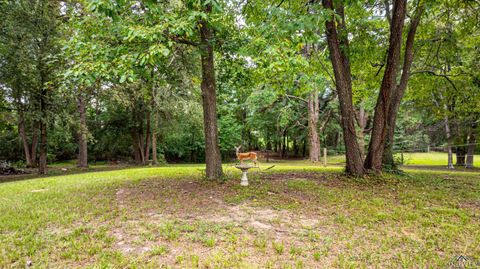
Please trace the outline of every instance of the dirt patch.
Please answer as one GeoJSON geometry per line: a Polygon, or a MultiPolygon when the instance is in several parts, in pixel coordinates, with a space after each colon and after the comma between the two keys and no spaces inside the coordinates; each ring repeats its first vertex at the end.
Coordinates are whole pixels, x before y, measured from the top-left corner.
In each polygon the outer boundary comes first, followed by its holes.
{"type": "MultiPolygon", "coordinates": [[[[140,182],[124,185],[116,191],[116,200],[118,207],[128,213],[128,221],[121,221],[111,234],[115,239],[114,247],[126,255],[150,256],[160,264],[169,265],[178,264],[179,257],[194,255],[204,263],[213,266],[219,258],[224,265],[234,261],[236,265],[243,264],[245,268],[250,264],[265,265],[269,263],[294,265],[291,261],[301,261],[307,267],[314,267],[318,265],[306,252],[316,248],[315,244],[326,238],[334,237],[334,227],[330,221],[314,212],[274,208],[266,204],[258,204],[264,199],[292,203],[291,196],[300,203],[309,203],[314,199],[300,191],[288,190],[287,185],[288,181],[307,181],[316,184],[333,184],[337,186],[341,185],[338,178],[320,173],[302,173],[262,174],[253,180],[255,184],[267,189],[258,194],[256,188],[241,188],[238,181],[231,181],[221,184],[183,179],[167,180],[144,180],[140,182]],[[247,197],[240,203],[227,202],[228,199],[237,195],[247,197]],[[168,251],[160,255],[153,254],[158,246],[167,246],[168,251]]],[[[332,263],[325,259],[324,264],[332,263]]],[[[186,267],[193,266],[187,263],[186,267]]]]}
{"type": "Polygon", "coordinates": [[[261,180],[268,181],[278,181],[301,180],[308,180],[323,184],[324,185],[335,187],[340,187],[345,184],[344,177],[342,177],[337,173],[330,173],[308,172],[287,172],[283,173],[268,173],[260,176],[261,180]]]}
{"type": "Polygon", "coordinates": [[[461,203],[460,202],[460,207],[469,209],[480,210],[480,200],[468,200],[461,203]]]}

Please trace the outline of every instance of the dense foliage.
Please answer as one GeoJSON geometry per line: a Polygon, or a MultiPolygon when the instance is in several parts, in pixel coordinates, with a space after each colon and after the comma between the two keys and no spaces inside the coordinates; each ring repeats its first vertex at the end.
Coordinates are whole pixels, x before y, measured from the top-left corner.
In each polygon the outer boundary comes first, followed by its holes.
{"type": "Polygon", "coordinates": [[[469,165],[475,149],[480,111],[480,70],[478,61],[480,54],[479,6],[477,1],[407,1],[400,19],[402,1],[349,1],[342,3],[327,1],[288,1],[178,0],[160,1],[112,0],[40,1],[18,0],[0,2],[0,146],[0,159],[23,162],[28,166],[40,166],[40,173],[45,169],[42,159],[48,162],[78,158],[78,165],[83,167],[96,160],[131,161],[140,164],[163,162],[203,162],[218,149],[223,160],[230,161],[234,158],[234,147],[240,145],[245,149],[269,152],[270,156],[308,158],[318,162],[321,148],[328,148],[328,154],[347,154],[347,171],[362,175],[364,167],[349,163],[355,156],[361,163],[366,156],[365,168],[377,170],[382,157],[397,151],[419,151],[434,150],[456,152],[458,165],[469,165]],[[336,66],[334,38],[338,41],[343,66],[336,66]],[[387,114],[384,127],[381,115],[391,107],[394,118],[392,128],[387,114]],[[208,97],[213,92],[216,115],[212,120],[208,97]],[[398,109],[393,101],[403,82],[407,93],[399,93],[398,109]],[[410,51],[408,45],[411,32],[416,36],[410,51]],[[350,154],[349,140],[358,150],[350,154]],[[395,34],[400,42],[392,42],[395,34]],[[408,62],[409,51],[413,62],[408,62]]]}

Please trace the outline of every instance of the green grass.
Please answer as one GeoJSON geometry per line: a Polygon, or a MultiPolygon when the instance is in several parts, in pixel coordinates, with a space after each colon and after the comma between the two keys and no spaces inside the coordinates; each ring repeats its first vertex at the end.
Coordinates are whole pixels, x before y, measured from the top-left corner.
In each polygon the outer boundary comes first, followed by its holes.
{"type": "MultiPolygon", "coordinates": [[[[411,153],[407,152],[403,153],[404,163],[406,166],[413,165],[438,166],[447,166],[448,158],[447,153],[439,152],[433,152],[411,153]]],[[[335,155],[333,156],[327,156],[327,161],[328,165],[337,165],[345,163],[345,155],[335,155]]],[[[474,166],[480,167],[480,155],[474,155],[474,166]]],[[[396,158],[400,160],[402,152],[401,154],[400,152],[395,154],[396,158]]],[[[453,154],[453,162],[456,163],[456,156],[457,155],[453,154]]],[[[298,161],[301,163],[306,161],[298,161]]]]}
{"type": "MultiPolygon", "coordinates": [[[[428,165],[443,166],[447,166],[448,162],[448,154],[440,152],[431,152],[427,153],[404,153],[404,160],[406,165],[428,165]]],[[[479,167],[480,165],[480,155],[474,155],[474,166],[479,167]]],[[[457,155],[453,154],[453,162],[456,163],[456,156],[457,155]]],[[[399,157],[399,154],[396,155],[399,157]]]]}
{"type": "MultiPolygon", "coordinates": [[[[63,268],[67,267],[108,268],[157,268],[163,265],[182,268],[205,267],[221,268],[238,267],[306,268],[323,267],[353,268],[372,267],[407,268],[446,267],[455,255],[462,254],[480,259],[480,174],[472,172],[409,170],[406,176],[391,176],[356,179],[342,177],[342,166],[311,165],[307,162],[276,162],[275,167],[264,173],[254,170],[249,175],[251,187],[239,187],[239,173],[229,164],[225,165],[228,180],[222,184],[203,181],[200,176],[203,165],[170,165],[162,167],[132,168],[62,175],[0,183],[0,268],[22,268],[31,260],[34,268],[63,268]]],[[[265,168],[271,164],[261,164],[265,168]]]]}
{"type": "MultiPolygon", "coordinates": [[[[435,152],[411,153],[407,152],[403,153],[404,163],[407,166],[412,165],[419,166],[417,165],[428,166],[447,166],[447,153],[439,152],[435,152]]],[[[345,164],[345,155],[327,155],[327,163],[328,167],[341,166],[345,164]]],[[[273,162],[280,166],[297,166],[312,165],[308,160],[298,160],[292,161],[288,160],[281,160],[273,162]]],[[[474,166],[480,167],[480,155],[474,155],[474,166]]],[[[401,152],[395,154],[396,158],[399,159],[401,158],[401,152]]],[[[322,156],[320,163],[316,164],[318,166],[323,166],[323,158],[322,156]]],[[[456,161],[456,156],[457,155],[453,154],[453,158],[454,164],[456,161]]]]}

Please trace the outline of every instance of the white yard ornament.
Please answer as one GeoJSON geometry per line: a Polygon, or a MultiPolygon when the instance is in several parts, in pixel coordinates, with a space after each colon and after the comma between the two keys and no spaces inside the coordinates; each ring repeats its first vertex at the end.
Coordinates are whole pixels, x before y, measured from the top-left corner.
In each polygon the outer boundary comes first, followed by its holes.
{"type": "Polygon", "coordinates": [[[253,168],[257,168],[256,166],[245,164],[235,165],[236,168],[242,171],[241,183],[239,184],[242,186],[247,186],[249,185],[248,180],[247,173],[249,169],[253,168]]]}

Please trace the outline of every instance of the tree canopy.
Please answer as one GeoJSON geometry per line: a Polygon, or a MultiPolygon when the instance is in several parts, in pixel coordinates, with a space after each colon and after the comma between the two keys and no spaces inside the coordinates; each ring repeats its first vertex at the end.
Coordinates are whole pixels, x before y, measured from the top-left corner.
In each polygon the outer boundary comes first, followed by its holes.
{"type": "Polygon", "coordinates": [[[254,1],[226,0],[172,0],[164,1],[110,0],[40,1],[18,0],[0,2],[0,12],[4,15],[0,25],[0,143],[0,159],[23,162],[45,174],[47,162],[77,158],[80,168],[96,161],[131,161],[141,165],[165,162],[206,162],[206,176],[214,180],[222,177],[222,161],[232,161],[237,146],[283,158],[306,158],[318,163],[322,148],[328,148],[328,154],[346,154],[346,173],[361,176],[370,171],[396,170],[395,152],[399,150],[424,150],[435,147],[457,155],[457,165],[472,165],[468,157],[474,153],[480,112],[479,17],[480,6],[477,1],[355,1],[309,0],[301,1],[279,0],[254,1]]]}

